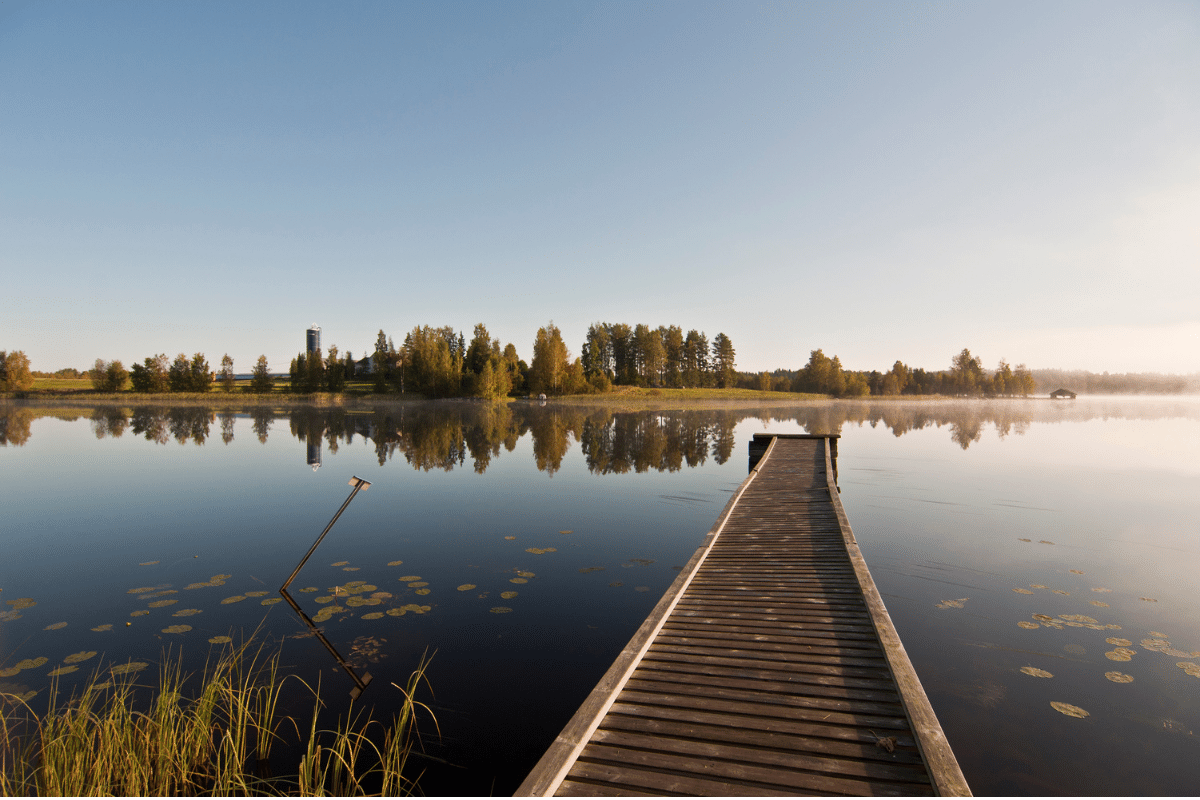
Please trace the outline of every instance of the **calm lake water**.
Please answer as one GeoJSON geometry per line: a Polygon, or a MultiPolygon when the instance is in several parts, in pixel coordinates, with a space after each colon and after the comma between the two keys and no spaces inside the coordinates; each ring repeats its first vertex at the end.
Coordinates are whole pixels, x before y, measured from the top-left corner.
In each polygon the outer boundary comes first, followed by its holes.
{"type": "MultiPolygon", "coordinates": [[[[397,689],[426,651],[440,738],[425,720],[422,790],[429,794],[511,794],[695,550],[747,470],[747,445],[755,432],[840,432],[839,471],[843,502],[876,583],[975,794],[1195,794],[1199,746],[1200,660],[1200,398],[1107,398],[1071,401],[828,403],[757,409],[627,413],[519,404],[499,409],[463,403],[404,405],[386,411],[146,409],[61,410],[26,406],[0,408],[0,547],[0,690],[44,702],[54,672],[75,652],[100,652],[58,679],[68,692],[102,664],[147,661],[146,682],[168,648],[198,670],[214,646],[209,638],[248,633],[281,645],[287,670],[320,687],[334,714],[345,711],[354,684],[276,591],[349,493],[352,474],[370,480],[292,584],[293,596],[310,617],[333,605],[343,609],[321,625],[331,644],[372,681],[358,702],[385,717],[399,705],[397,689]],[[357,581],[373,605],[354,605],[331,590],[357,581]],[[1087,717],[1068,716],[1051,703],[1082,709],[1087,717]],[[46,663],[12,672],[25,659],[46,663]]],[[[287,710],[303,717],[308,708],[298,691],[287,710]]]]}

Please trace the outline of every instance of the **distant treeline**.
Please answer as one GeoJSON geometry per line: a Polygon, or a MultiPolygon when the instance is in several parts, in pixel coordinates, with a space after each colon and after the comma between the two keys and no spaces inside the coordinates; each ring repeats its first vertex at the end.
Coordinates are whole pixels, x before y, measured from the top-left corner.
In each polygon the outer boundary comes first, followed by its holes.
{"type": "Polygon", "coordinates": [[[501,348],[499,340],[491,338],[484,324],[476,324],[470,343],[451,327],[415,326],[399,347],[380,329],[372,355],[356,362],[351,353],[341,356],[335,345],[326,353],[299,353],[290,366],[291,387],[300,392],[341,391],[347,377],[367,375],[378,392],[415,392],[427,397],[467,396],[496,399],[510,395],[554,395],[610,392],[614,385],[685,387],[732,387],[736,380],[734,349],[730,338],[721,332],[710,343],[705,333],[692,330],[685,335],[680,327],[596,323],[590,326],[580,356],[572,359],[558,327],[551,323],[536,332],[531,363],[521,361],[512,342],[501,348]]]}
{"type": "MultiPolygon", "coordinates": [[[[515,345],[491,338],[484,324],[476,324],[470,341],[451,327],[414,326],[399,347],[380,329],[372,353],[361,360],[333,345],[327,352],[301,353],[291,361],[289,390],[301,394],[344,391],[348,380],[366,381],[374,391],[414,393],[433,398],[454,397],[502,398],[506,396],[606,393],[615,386],[739,388],[848,397],[916,395],[981,396],[1028,396],[1063,388],[1082,394],[1172,394],[1200,391],[1200,373],[1185,376],[1150,373],[1112,374],[1011,366],[1003,360],[991,372],[965,348],[952,358],[949,370],[925,370],[896,361],[888,372],[844,370],[839,358],[814,349],[803,368],[754,373],[736,371],[734,343],[722,332],[710,341],[704,332],[672,326],[597,322],[589,327],[579,357],[573,358],[553,321],[537,331],[530,364],[519,358],[515,345]]],[[[0,391],[25,391],[35,378],[90,378],[96,391],[115,392],[130,388],[137,393],[208,392],[215,385],[232,392],[236,383],[233,360],[227,353],[214,373],[203,353],[151,356],[127,370],[121,362],[98,359],[87,373],[69,367],[51,374],[31,370],[23,351],[0,352],[0,391]]],[[[265,356],[259,356],[243,392],[270,393],[276,385],[265,356]]]]}
{"type": "Polygon", "coordinates": [[[738,373],[737,387],[770,391],[814,393],[845,397],[920,395],[978,396],[1027,396],[1037,389],[1031,371],[1023,364],[1012,367],[1002,360],[995,371],[990,373],[984,369],[981,361],[966,348],[952,358],[951,369],[933,372],[910,367],[898,360],[887,373],[845,370],[836,355],[830,358],[819,349],[811,351],[809,361],[799,370],[780,370],[758,373],[738,373]]]}

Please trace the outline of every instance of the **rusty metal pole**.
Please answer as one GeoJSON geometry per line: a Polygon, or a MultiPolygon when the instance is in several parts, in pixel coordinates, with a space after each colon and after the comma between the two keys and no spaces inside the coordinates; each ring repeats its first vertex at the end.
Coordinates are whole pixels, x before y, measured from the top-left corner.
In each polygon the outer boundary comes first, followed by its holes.
{"type": "Polygon", "coordinates": [[[355,487],[326,527],[291,574],[283,584],[279,591],[284,592],[320,544],[323,539],[360,490],[368,488],[371,484],[367,481],[353,475],[348,484],[355,487]]]}

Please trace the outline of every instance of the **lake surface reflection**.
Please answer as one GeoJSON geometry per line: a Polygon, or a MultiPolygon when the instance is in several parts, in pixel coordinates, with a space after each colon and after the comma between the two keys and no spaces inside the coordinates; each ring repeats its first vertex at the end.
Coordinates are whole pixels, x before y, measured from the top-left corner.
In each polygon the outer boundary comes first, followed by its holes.
{"type": "Polygon", "coordinates": [[[90,674],[89,662],[158,661],[169,646],[199,668],[216,638],[245,632],[283,643],[285,664],[344,710],[354,684],[276,591],[348,493],[351,474],[370,481],[291,586],[296,602],[354,668],[375,677],[359,701],[386,713],[398,704],[396,689],[426,650],[435,653],[430,674],[441,739],[426,725],[423,790],[431,794],[511,794],[691,555],[746,472],[748,441],[754,432],[839,432],[841,494],[869,566],[972,788],[978,794],[1192,794],[1200,723],[1200,667],[1199,615],[1195,585],[1200,559],[1200,401],[1194,398],[1108,398],[1073,401],[818,403],[776,407],[627,413],[556,405],[400,404],[369,409],[44,408],[10,405],[0,410],[0,466],[5,500],[0,532],[0,690],[44,699],[54,670],[66,690],[90,674]],[[101,653],[74,672],[61,671],[66,657],[87,650],[101,653]],[[1088,717],[1067,717],[1051,703],[1082,708],[1088,717]],[[19,662],[42,657],[46,663],[12,672],[19,662]]]}

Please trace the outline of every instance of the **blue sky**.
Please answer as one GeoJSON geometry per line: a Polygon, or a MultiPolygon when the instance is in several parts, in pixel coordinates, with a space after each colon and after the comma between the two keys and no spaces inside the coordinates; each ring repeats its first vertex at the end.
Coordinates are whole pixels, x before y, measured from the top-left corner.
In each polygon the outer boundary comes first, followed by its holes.
{"type": "Polygon", "coordinates": [[[6,287],[0,349],[24,349],[35,369],[86,368],[98,357],[133,362],[159,352],[205,352],[214,365],[226,351],[242,372],[262,353],[282,371],[316,322],[324,341],[363,356],[381,327],[399,342],[418,323],[470,330],[479,321],[528,360],[537,328],[553,319],[577,356],[588,325],[596,321],[678,325],[732,337],[741,370],[800,367],[817,347],[854,369],[888,369],[895,360],[939,370],[964,346],[993,367],[1000,358],[1037,367],[1200,372],[1200,3],[592,3],[12,2],[0,2],[0,269],[6,287]]]}

